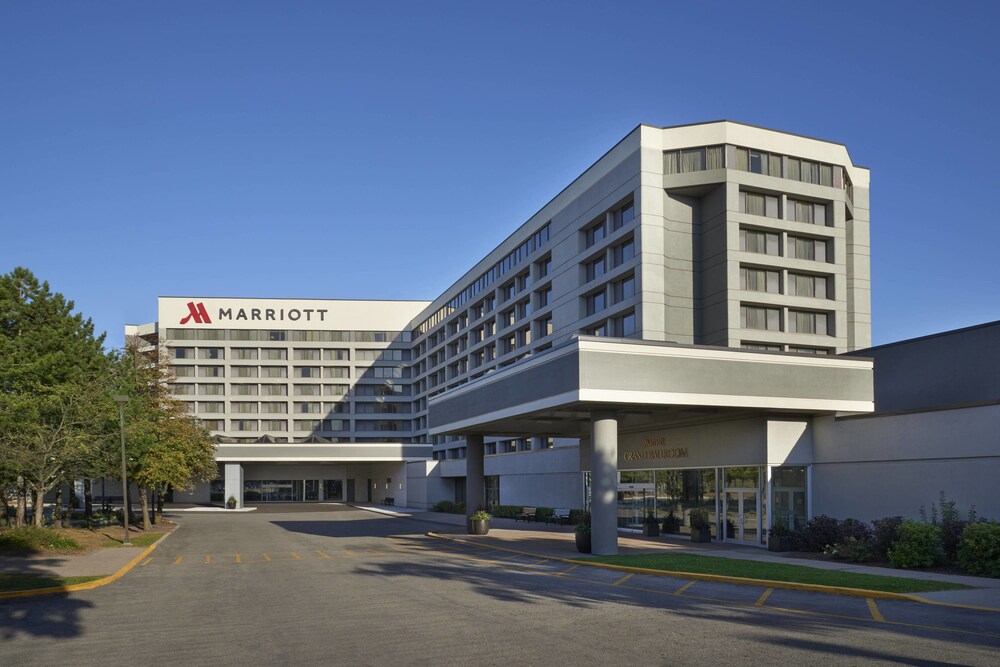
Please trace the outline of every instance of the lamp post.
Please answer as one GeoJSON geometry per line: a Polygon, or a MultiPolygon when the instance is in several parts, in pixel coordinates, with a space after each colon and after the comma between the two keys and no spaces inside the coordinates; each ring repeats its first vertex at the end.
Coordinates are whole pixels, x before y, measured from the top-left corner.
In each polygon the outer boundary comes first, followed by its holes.
{"type": "Polygon", "coordinates": [[[119,408],[121,448],[122,472],[123,504],[124,545],[131,546],[129,535],[129,516],[127,480],[126,456],[124,423],[125,407],[128,401],[128,395],[115,395],[114,399],[119,408]]]}

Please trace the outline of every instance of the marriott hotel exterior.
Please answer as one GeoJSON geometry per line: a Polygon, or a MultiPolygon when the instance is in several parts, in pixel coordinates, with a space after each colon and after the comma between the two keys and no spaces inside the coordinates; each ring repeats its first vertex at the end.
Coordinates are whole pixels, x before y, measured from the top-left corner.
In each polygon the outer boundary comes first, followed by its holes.
{"type": "Polygon", "coordinates": [[[1000,504],[989,491],[1000,470],[1000,326],[996,323],[871,349],[868,172],[839,144],[726,121],[685,126],[636,128],[432,302],[221,298],[197,295],[160,298],[158,323],[127,327],[127,333],[167,349],[178,395],[217,437],[220,479],[176,501],[308,501],[391,504],[420,509],[442,500],[465,500],[470,512],[479,506],[504,504],[591,509],[595,553],[615,553],[617,531],[638,529],[647,513],[678,516],[686,533],[691,510],[706,509],[717,539],[764,546],[767,528],[780,518],[795,526],[818,514],[865,519],[916,512],[944,491],[961,506],[975,504],[981,515],[1000,516],[1000,504]]]}

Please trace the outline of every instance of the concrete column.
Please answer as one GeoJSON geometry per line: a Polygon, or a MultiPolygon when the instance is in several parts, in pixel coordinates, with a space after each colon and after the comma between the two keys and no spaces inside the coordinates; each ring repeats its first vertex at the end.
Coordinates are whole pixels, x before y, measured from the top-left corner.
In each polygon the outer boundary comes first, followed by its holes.
{"type": "Polygon", "coordinates": [[[592,432],[590,441],[591,479],[591,491],[592,553],[596,555],[614,555],[618,554],[617,505],[618,418],[616,413],[608,411],[595,411],[591,413],[592,432]]]}
{"type": "Polygon", "coordinates": [[[485,504],[484,485],[484,439],[482,435],[466,435],[466,516],[469,517],[485,504]]]}
{"type": "Polygon", "coordinates": [[[244,490],[243,469],[241,463],[224,463],[224,479],[225,483],[224,502],[228,502],[229,497],[235,497],[237,501],[237,509],[243,509],[243,494],[244,490]]]}

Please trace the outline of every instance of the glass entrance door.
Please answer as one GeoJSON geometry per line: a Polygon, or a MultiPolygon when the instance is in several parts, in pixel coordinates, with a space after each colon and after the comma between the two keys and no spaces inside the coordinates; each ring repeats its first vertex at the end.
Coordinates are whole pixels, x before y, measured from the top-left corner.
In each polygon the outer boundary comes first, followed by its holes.
{"type": "Polygon", "coordinates": [[[725,494],[725,516],[726,520],[725,533],[726,541],[760,545],[760,521],[759,494],[757,490],[737,489],[726,489],[725,494]]]}
{"type": "Polygon", "coordinates": [[[620,484],[617,492],[618,508],[618,525],[619,529],[642,530],[644,526],[643,522],[648,511],[653,510],[655,496],[653,484],[620,484]]]}
{"type": "Polygon", "coordinates": [[[304,500],[308,502],[314,502],[319,500],[319,480],[305,480],[304,483],[305,490],[304,495],[304,500]]]}

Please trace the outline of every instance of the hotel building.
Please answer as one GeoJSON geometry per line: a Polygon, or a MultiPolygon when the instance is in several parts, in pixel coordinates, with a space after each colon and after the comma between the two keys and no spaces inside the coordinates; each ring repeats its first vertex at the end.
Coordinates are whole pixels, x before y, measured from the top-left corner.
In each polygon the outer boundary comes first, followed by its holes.
{"type": "MultiPolygon", "coordinates": [[[[390,502],[420,509],[442,499],[465,500],[470,511],[486,503],[592,509],[595,553],[614,553],[617,531],[639,527],[646,513],[675,514],[685,527],[692,509],[707,509],[717,538],[746,544],[766,544],[766,530],[779,517],[794,526],[816,514],[869,507],[871,514],[910,513],[936,498],[936,488],[907,512],[895,508],[912,501],[915,491],[898,491],[890,504],[872,489],[874,462],[903,471],[902,459],[927,459],[923,446],[868,447],[864,435],[877,420],[847,416],[873,414],[877,406],[870,344],[869,170],[854,164],[844,145],[726,121],[666,128],[638,126],[431,303],[165,297],[159,300],[159,322],[127,329],[166,348],[177,374],[176,391],[219,437],[220,480],[214,499],[390,502]]],[[[996,454],[941,465],[1000,466],[996,454]]],[[[206,486],[190,497],[203,502],[214,492],[206,486]]]]}

